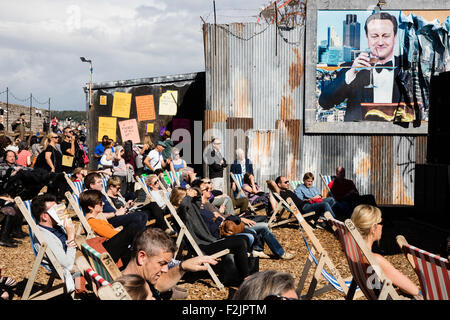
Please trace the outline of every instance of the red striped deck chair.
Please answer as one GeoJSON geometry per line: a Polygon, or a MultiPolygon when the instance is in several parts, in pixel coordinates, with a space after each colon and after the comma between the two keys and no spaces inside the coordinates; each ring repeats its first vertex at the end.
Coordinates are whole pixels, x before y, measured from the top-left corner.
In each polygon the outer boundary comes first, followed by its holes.
{"type": "Polygon", "coordinates": [[[89,264],[85,257],[79,256],[76,260],[76,264],[79,270],[91,286],[96,296],[102,300],[131,300],[131,298],[123,287],[121,283],[117,282],[110,283],[106,280],[93,269],[89,264]]]}
{"type": "Polygon", "coordinates": [[[325,195],[328,197],[333,197],[332,193],[328,185],[335,177],[336,176],[329,175],[325,175],[319,174],[320,177],[322,182],[323,182],[324,186],[323,191],[322,189],[322,193],[325,197],[325,195]]]}
{"type": "MultiPolygon", "coordinates": [[[[175,208],[169,200],[165,195],[163,191],[160,191],[161,195],[166,203],[166,204],[179,227],[177,241],[176,239],[177,252],[175,252],[174,257],[177,257],[181,247],[182,242],[185,238],[197,256],[202,256],[204,255],[188,229],[178,214],[175,208]]],[[[224,290],[224,286],[210,265],[207,265],[207,270],[216,285],[220,290],[224,290]]],[[[212,255],[210,255],[219,258],[231,252],[227,249],[225,249],[212,255]]]]}
{"type": "MultiPolygon", "coordinates": [[[[303,269],[302,274],[299,280],[297,288],[297,292],[302,299],[309,299],[335,289],[346,295],[348,294],[351,280],[344,280],[330,258],[327,252],[322,246],[319,240],[315,235],[312,228],[305,220],[291,198],[287,198],[285,201],[299,223],[299,227],[305,244],[309,254],[303,269]],[[300,296],[306,282],[306,278],[313,264],[315,265],[313,277],[307,292],[304,296],[300,296]],[[323,277],[329,284],[317,289],[318,281],[323,277]]],[[[360,290],[356,294],[355,298],[359,297],[361,294],[360,290]]]]}
{"type": "MultiPolygon", "coordinates": [[[[40,231],[31,213],[31,200],[22,201],[21,197],[16,197],[14,200],[26,221],[29,227],[29,232],[31,245],[35,258],[26,286],[21,299],[24,300],[44,300],[67,293],[67,289],[64,282],[65,278],[64,270],[54,254],[49,248],[44,236],[40,231]],[[31,294],[33,286],[35,283],[38,271],[40,266],[44,267],[50,274],[47,284],[43,289],[31,294]],[[54,285],[54,280],[59,278],[63,280],[63,284],[54,285]],[[36,250],[35,246],[36,242],[40,244],[39,251],[36,250]]],[[[71,292],[72,299],[74,296],[74,292],[71,292]]]]}
{"type": "Polygon", "coordinates": [[[368,300],[403,300],[404,298],[400,297],[393,286],[392,281],[385,276],[381,268],[376,261],[359,232],[357,230],[352,221],[348,219],[343,223],[335,219],[327,212],[325,216],[327,220],[335,231],[339,239],[344,253],[347,259],[353,279],[346,299],[352,299],[358,285],[368,300]]]}
{"type": "Polygon", "coordinates": [[[398,244],[418,276],[424,300],[449,300],[450,296],[450,264],[448,260],[426,251],[418,248],[409,244],[403,236],[399,234],[396,238],[398,244]]]}

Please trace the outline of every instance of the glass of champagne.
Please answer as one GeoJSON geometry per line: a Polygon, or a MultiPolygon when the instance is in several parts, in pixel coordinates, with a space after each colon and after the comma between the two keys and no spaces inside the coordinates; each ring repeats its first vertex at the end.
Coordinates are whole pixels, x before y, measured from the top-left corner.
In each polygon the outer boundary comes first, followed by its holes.
{"type": "Polygon", "coordinates": [[[373,73],[375,66],[379,59],[378,56],[374,55],[370,50],[371,49],[367,49],[366,52],[368,53],[370,61],[369,61],[371,65],[370,70],[370,81],[369,85],[365,86],[365,88],[376,88],[376,87],[373,83],[373,73]]]}

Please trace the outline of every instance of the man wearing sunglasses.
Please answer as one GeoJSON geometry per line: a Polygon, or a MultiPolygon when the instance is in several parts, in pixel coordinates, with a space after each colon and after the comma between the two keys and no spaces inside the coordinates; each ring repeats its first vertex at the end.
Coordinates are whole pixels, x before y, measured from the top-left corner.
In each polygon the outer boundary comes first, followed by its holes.
{"type": "Polygon", "coordinates": [[[69,126],[65,128],[64,129],[64,138],[60,145],[63,156],[67,156],[72,158],[72,166],[62,166],[64,172],[68,173],[72,173],[72,172],[74,168],[75,161],[75,157],[79,148],[79,147],[75,141],[75,136],[73,135],[73,131],[71,127],[69,126]]]}
{"type": "Polygon", "coordinates": [[[296,194],[291,190],[289,188],[290,184],[289,180],[285,177],[284,176],[280,176],[275,179],[275,182],[280,189],[280,195],[285,201],[287,198],[291,198],[298,209],[301,210],[303,203],[302,205],[302,200],[300,200],[296,194]]]}

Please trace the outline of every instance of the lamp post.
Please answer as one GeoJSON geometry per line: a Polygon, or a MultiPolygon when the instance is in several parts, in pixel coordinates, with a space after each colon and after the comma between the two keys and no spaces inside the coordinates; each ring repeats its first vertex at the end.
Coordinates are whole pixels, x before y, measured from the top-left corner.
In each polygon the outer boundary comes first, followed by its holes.
{"type": "Polygon", "coordinates": [[[92,87],[93,73],[92,60],[87,59],[84,57],[80,57],[80,59],[82,62],[86,62],[90,64],[90,73],[89,90],[89,106],[92,107],[92,87]]]}

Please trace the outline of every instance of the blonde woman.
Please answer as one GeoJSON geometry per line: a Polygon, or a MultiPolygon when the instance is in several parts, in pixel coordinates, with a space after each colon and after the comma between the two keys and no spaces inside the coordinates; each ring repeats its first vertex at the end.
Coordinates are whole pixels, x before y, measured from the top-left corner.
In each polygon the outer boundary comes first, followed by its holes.
{"type": "Polygon", "coordinates": [[[62,156],[61,152],[57,148],[59,136],[52,132],[47,137],[47,139],[44,145],[44,151],[42,152],[43,156],[36,161],[35,168],[42,168],[48,171],[53,172],[62,172],[62,156]]]}
{"type": "Polygon", "coordinates": [[[180,157],[180,151],[178,148],[174,147],[172,149],[172,160],[170,163],[170,169],[172,172],[176,172],[183,168],[186,168],[187,166],[186,161],[180,157]]]}
{"type": "MultiPolygon", "coordinates": [[[[353,223],[365,241],[369,249],[372,250],[373,243],[380,240],[382,235],[383,221],[380,209],[372,205],[362,204],[355,207],[351,219],[353,223]]],[[[419,289],[408,277],[398,270],[385,258],[379,254],[373,252],[373,255],[383,272],[392,282],[396,286],[403,292],[420,300],[420,294],[419,289]]]]}

